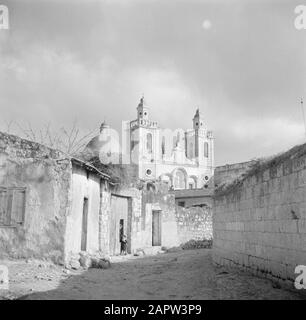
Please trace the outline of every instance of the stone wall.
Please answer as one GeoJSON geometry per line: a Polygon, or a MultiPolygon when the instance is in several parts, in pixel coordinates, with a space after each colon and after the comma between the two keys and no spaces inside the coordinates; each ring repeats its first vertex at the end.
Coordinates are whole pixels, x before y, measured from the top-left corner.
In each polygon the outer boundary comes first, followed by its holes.
{"type": "Polygon", "coordinates": [[[167,247],[171,247],[178,246],[190,240],[197,240],[212,239],[212,209],[208,207],[183,208],[175,205],[175,196],[173,193],[169,193],[166,186],[162,184],[155,184],[155,190],[143,190],[142,204],[143,208],[142,215],[143,242],[148,246],[152,246],[152,211],[155,210],[160,211],[162,215],[162,246],[167,247]]]}
{"type": "Polygon", "coordinates": [[[211,240],[213,235],[212,226],[212,209],[209,207],[199,207],[183,208],[176,206],[176,213],[177,227],[179,243],[180,244],[186,243],[190,240],[211,240]]]}
{"type": "Polygon", "coordinates": [[[214,237],[213,249],[214,253],[214,260],[217,264],[243,267],[255,274],[273,279],[291,285],[295,278],[294,270],[297,265],[306,265],[306,158],[305,145],[291,149],[286,153],[266,162],[260,165],[239,182],[222,190],[216,190],[213,219],[214,237]]]}

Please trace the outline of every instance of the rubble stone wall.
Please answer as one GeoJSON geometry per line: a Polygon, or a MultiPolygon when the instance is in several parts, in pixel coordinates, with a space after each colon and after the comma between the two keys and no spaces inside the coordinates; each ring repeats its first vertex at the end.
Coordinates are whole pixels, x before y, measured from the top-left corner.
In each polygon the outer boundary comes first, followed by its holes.
{"type": "Polygon", "coordinates": [[[187,242],[190,240],[211,240],[213,235],[212,224],[212,208],[208,207],[197,207],[185,208],[177,206],[176,209],[176,216],[178,233],[179,243],[182,244],[187,242]]]}

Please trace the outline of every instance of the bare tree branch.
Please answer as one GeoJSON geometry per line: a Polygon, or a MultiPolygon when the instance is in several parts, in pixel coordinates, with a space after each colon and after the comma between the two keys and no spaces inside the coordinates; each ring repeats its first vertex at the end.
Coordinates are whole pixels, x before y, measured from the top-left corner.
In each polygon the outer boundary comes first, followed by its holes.
{"type": "Polygon", "coordinates": [[[47,146],[51,148],[57,149],[66,153],[72,156],[74,156],[83,151],[86,146],[91,139],[97,134],[97,130],[91,130],[83,134],[78,125],[75,119],[72,126],[68,128],[63,127],[58,130],[53,130],[50,123],[51,122],[47,123],[38,129],[34,129],[30,122],[23,124],[13,121],[5,122],[5,126],[6,132],[11,133],[13,124],[19,130],[15,130],[15,134],[23,136],[27,139],[47,146]]]}

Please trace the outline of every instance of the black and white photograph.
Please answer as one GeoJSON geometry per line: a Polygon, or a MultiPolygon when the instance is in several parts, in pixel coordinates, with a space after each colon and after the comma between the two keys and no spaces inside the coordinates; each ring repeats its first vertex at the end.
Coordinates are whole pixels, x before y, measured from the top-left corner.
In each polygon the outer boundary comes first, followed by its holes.
{"type": "Polygon", "coordinates": [[[306,1],[300,0],[0,0],[0,301],[0,306],[8,300],[105,300],[100,306],[100,316],[145,317],[167,316],[204,317],[207,301],[242,300],[306,300],[306,1]]]}

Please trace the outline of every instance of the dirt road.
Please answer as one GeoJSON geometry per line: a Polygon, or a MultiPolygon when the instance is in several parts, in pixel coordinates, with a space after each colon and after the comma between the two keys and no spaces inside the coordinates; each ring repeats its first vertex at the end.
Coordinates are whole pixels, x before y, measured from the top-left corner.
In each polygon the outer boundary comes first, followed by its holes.
{"type": "Polygon", "coordinates": [[[113,300],[120,299],[302,299],[297,293],[275,288],[269,280],[260,279],[244,273],[226,270],[222,268],[213,267],[210,249],[200,249],[161,254],[154,256],[137,258],[133,257],[115,258],[111,268],[106,270],[92,269],[67,273],[58,267],[45,267],[33,266],[33,270],[28,272],[28,277],[24,267],[22,276],[18,281],[18,276],[13,274],[18,264],[10,268],[12,273],[11,294],[17,296],[25,295],[25,299],[109,299],[113,300]],[[31,272],[33,279],[34,273],[36,278],[31,280],[31,272]]]}

